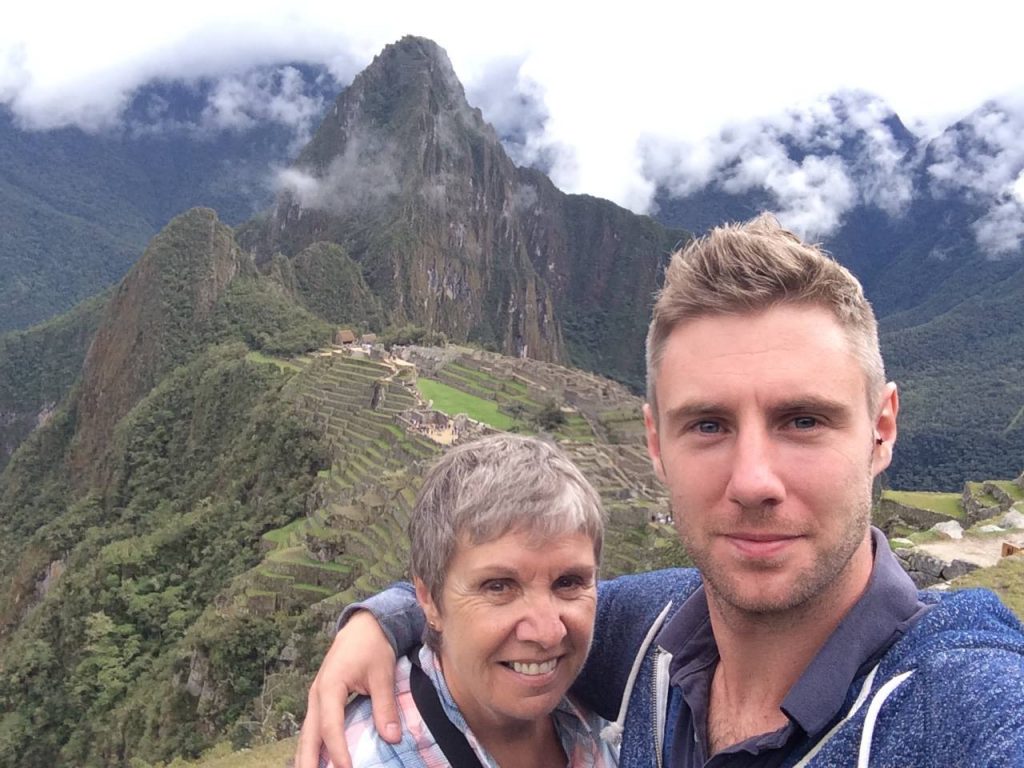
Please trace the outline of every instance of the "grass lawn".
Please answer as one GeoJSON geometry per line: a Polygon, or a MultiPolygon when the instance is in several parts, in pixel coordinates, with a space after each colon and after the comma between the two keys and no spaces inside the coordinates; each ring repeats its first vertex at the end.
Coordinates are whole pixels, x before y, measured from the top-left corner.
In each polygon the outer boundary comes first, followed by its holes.
{"type": "Polygon", "coordinates": [[[477,421],[481,422],[500,430],[509,430],[517,426],[518,422],[500,411],[496,402],[483,399],[466,393],[435,380],[421,377],[416,384],[422,396],[432,401],[435,409],[452,416],[462,413],[477,421]]]}
{"type": "Polygon", "coordinates": [[[910,507],[929,510],[953,518],[962,518],[964,513],[961,504],[961,495],[956,493],[899,491],[887,490],[883,492],[883,498],[887,498],[910,507]]]}

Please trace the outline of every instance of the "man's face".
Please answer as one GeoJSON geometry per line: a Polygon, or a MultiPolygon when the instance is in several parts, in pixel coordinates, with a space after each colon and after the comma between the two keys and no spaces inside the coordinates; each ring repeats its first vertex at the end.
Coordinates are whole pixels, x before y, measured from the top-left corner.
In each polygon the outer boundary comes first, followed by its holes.
{"type": "Polygon", "coordinates": [[[869,413],[865,376],[840,325],[827,310],[818,307],[780,306],[756,314],[702,317],[679,325],[669,337],[655,383],[659,410],[657,423],[645,405],[648,448],[656,471],[670,490],[676,527],[683,543],[703,575],[710,597],[724,609],[729,606],[747,615],[783,614],[824,601],[854,601],[868,583],[872,559],[869,535],[872,478],[889,464],[898,402],[894,385],[887,386],[875,413],[869,413]]]}

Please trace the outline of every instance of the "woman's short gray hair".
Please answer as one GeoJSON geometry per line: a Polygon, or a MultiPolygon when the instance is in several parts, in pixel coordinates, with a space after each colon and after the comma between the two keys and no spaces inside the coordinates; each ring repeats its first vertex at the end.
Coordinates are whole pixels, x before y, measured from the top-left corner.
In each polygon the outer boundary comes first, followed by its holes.
{"type": "Polygon", "coordinates": [[[422,580],[437,605],[441,607],[441,596],[449,566],[460,540],[478,545],[499,538],[508,533],[522,531],[536,537],[539,543],[550,537],[571,533],[583,533],[593,541],[595,560],[599,564],[603,542],[603,514],[599,495],[571,460],[556,446],[533,437],[499,434],[457,446],[445,454],[429,471],[420,490],[410,517],[411,575],[422,580]]]}

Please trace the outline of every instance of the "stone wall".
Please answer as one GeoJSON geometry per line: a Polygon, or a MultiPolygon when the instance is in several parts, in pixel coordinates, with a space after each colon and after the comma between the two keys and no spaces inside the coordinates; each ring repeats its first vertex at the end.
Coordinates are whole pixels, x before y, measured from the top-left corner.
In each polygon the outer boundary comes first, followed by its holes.
{"type": "Polygon", "coordinates": [[[957,559],[950,562],[946,562],[930,554],[910,547],[909,549],[896,549],[895,553],[900,563],[911,577],[917,587],[921,589],[954,579],[978,568],[976,564],[957,559]]]}
{"type": "Polygon", "coordinates": [[[971,490],[969,485],[965,484],[962,496],[962,502],[965,513],[965,527],[969,527],[982,520],[995,517],[1008,510],[1012,505],[1012,501],[1006,493],[990,482],[981,484],[981,494],[990,496],[998,501],[996,505],[985,505],[971,490]],[[1001,496],[1006,498],[1007,502],[1004,508],[1001,496]],[[1000,496],[994,495],[990,489],[997,491],[1000,496]]]}
{"type": "Polygon", "coordinates": [[[888,534],[895,525],[902,524],[921,530],[926,530],[935,524],[947,521],[949,517],[929,510],[908,506],[894,500],[883,497],[876,506],[872,515],[872,522],[888,534]]]}

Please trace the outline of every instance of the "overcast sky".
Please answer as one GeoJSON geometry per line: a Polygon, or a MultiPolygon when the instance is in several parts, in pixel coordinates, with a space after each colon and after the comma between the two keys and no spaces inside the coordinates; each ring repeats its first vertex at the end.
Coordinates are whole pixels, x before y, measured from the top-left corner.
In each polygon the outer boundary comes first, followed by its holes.
{"type": "MultiPolygon", "coordinates": [[[[178,0],[160,4],[98,0],[86,3],[24,2],[5,10],[0,37],[0,97],[26,125],[40,128],[73,124],[96,130],[116,124],[130,90],[152,78],[236,75],[254,64],[301,60],[324,63],[345,84],[385,45],[408,33],[430,37],[446,49],[470,97],[499,128],[522,118],[523,105],[534,115],[515,159],[525,162],[542,155],[554,160],[551,175],[562,189],[607,197],[638,211],[649,210],[656,183],[683,194],[713,180],[740,189],[755,182],[773,190],[790,222],[807,232],[827,232],[847,208],[868,193],[896,211],[907,194],[894,174],[892,140],[878,126],[890,107],[918,134],[928,138],[993,98],[1007,105],[1003,137],[1014,145],[1023,125],[1024,67],[1020,67],[1020,38],[1024,13],[1003,0],[950,3],[909,1],[653,3],[637,0],[598,12],[594,4],[521,1],[510,3],[377,3],[178,0]],[[773,138],[813,119],[832,124],[839,139],[851,129],[849,115],[836,115],[828,96],[853,92],[859,127],[873,136],[874,192],[856,188],[835,158],[821,152],[811,163],[792,164],[773,138]],[[722,168],[744,159],[723,181],[722,168]]],[[[978,172],[978,182],[1018,202],[1024,191],[1019,175],[1024,153],[1010,149],[1014,160],[978,172]]],[[[308,105],[276,105],[279,115],[309,113],[308,105]]],[[[957,177],[957,167],[947,167],[945,183],[957,177]]],[[[236,83],[232,98],[240,99],[247,90],[236,83]]]]}

